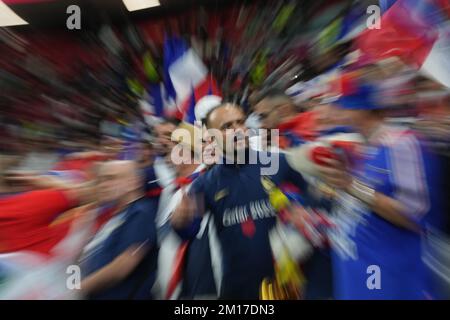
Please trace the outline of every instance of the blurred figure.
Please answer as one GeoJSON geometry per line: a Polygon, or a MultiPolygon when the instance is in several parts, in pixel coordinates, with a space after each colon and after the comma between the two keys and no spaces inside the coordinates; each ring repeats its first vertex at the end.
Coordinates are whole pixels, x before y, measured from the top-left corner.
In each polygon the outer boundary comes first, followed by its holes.
{"type": "Polygon", "coordinates": [[[43,175],[17,175],[11,178],[15,184],[18,180],[31,191],[21,192],[15,188],[8,190],[0,197],[0,269],[7,265],[8,275],[0,291],[0,299],[72,299],[78,297],[78,292],[70,290],[66,287],[67,267],[74,264],[90,233],[95,216],[92,214],[90,205],[94,200],[92,186],[88,183],[77,183],[68,177],[43,175]]]}
{"type": "Polygon", "coordinates": [[[171,276],[173,259],[179,244],[179,240],[174,237],[170,237],[171,231],[168,221],[172,210],[174,195],[176,194],[177,188],[175,181],[177,177],[177,172],[170,158],[172,150],[176,145],[176,142],[172,140],[172,134],[177,128],[180,122],[178,119],[170,118],[165,118],[153,126],[153,130],[155,138],[153,145],[155,156],[153,167],[155,175],[155,181],[161,189],[159,193],[159,204],[156,216],[157,240],[160,247],[160,252],[158,256],[158,275],[154,290],[154,295],[159,299],[165,299],[166,297],[168,283],[171,276]]]}
{"type": "Polygon", "coordinates": [[[166,216],[165,214],[166,208],[170,205],[170,201],[175,191],[175,186],[174,182],[176,178],[176,173],[171,162],[170,156],[172,148],[177,144],[171,140],[172,133],[177,127],[180,121],[175,119],[170,118],[168,119],[163,119],[162,122],[154,126],[154,132],[156,137],[154,145],[155,157],[154,164],[154,168],[157,182],[162,189],[160,197],[160,202],[156,220],[158,229],[162,227],[164,223],[162,217],[166,216]]]}
{"type": "Polygon", "coordinates": [[[163,221],[163,232],[161,238],[161,248],[159,258],[159,269],[158,280],[162,298],[171,299],[181,299],[216,298],[216,293],[210,263],[208,239],[201,237],[207,233],[204,227],[198,235],[198,239],[185,240],[174,232],[169,223],[175,208],[180,202],[184,193],[189,189],[191,184],[206,171],[206,166],[193,161],[199,158],[202,149],[198,147],[201,143],[201,131],[198,127],[182,122],[177,129],[184,130],[184,135],[178,135],[176,131],[172,136],[172,141],[177,142],[176,149],[172,149],[172,160],[179,156],[186,160],[174,166],[177,174],[175,181],[176,191],[170,201],[170,205],[165,210],[163,221]]]}
{"type": "Polygon", "coordinates": [[[170,152],[175,144],[171,139],[172,133],[178,125],[180,121],[176,119],[172,118],[163,119],[161,123],[155,125],[154,130],[156,136],[155,145],[155,150],[158,156],[164,157],[170,155],[170,152]]]}
{"type": "Polygon", "coordinates": [[[15,180],[26,181],[26,184],[32,187],[32,191],[16,193],[11,195],[7,195],[0,198],[0,208],[1,213],[0,220],[0,253],[6,253],[24,250],[36,252],[40,254],[50,256],[52,250],[66,235],[70,225],[67,221],[61,224],[53,225],[60,215],[73,208],[93,201],[92,188],[89,184],[81,184],[75,185],[71,183],[60,179],[47,176],[27,176],[15,177],[15,180]]]}
{"type": "Polygon", "coordinates": [[[428,277],[421,258],[421,232],[426,224],[437,221],[439,210],[433,191],[430,187],[438,176],[436,164],[422,147],[419,141],[410,130],[386,124],[384,113],[376,102],[373,87],[362,85],[350,94],[343,95],[336,103],[347,111],[352,127],[364,136],[367,142],[360,148],[361,159],[352,165],[350,159],[343,154],[335,158],[324,159],[325,163],[321,168],[322,179],[337,190],[338,207],[334,210],[336,227],[329,236],[332,242],[335,286],[335,298],[340,299],[425,299],[433,296],[428,277]]]}
{"type": "MultiPolygon", "coordinates": [[[[288,159],[293,158],[293,167],[297,167],[298,162],[306,163],[310,160],[298,156],[297,151],[291,156],[293,149],[303,145],[311,149],[315,140],[319,142],[323,139],[332,139],[335,134],[351,132],[350,128],[341,125],[344,119],[338,107],[331,104],[331,97],[322,99],[320,104],[316,102],[313,110],[305,113],[298,113],[289,96],[281,92],[275,91],[269,91],[265,97],[256,105],[255,112],[264,115],[267,109],[268,117],[262,117],[263,127],[270,129],[280,128],[280,140],[285,142],[280,143],[283,152],[287,154],[288,159]]],[[[332,287],[332,280],[331,259],[326,240],[310,242],[315,248],[309,259],[301,262],[307,281],[304,294],[304,299],[328,299],[333,296],[332,287]]],[[[324,217],[319,218],[315,210],[319,209],[323,212],[328,212],[331,207],[329,196],[330,192],[323,187],[323,183],[313,175],[308,175],[307,171],[299,170],[312,188],[310,188],[315,194],[316,201],[313,205],[314,209],[301,210],[301,217],[294,212],[291,217],[297,225],[302,225],[299,231],[311,240],[310,235],[303,229],[312,230],[326,238],[320,223],[314,226],[310,224],[305,224],[305,221],[321,221],[324,217]]],[[[305,154],[309,159],[309,154],[305,152],[305,154]]],[[[301,194],[295,195],[301,198],[301,194]]]]}
{"type": "Polygon", "coordinates": [[[89,244],[85,247],[81,261],[83,277],[81,285],[82,294],[90,299],[152,299],[151,289],[155,280],[156,275],[158,246],[156,240],[155,216],[157,211],[158,201],[143,197],[142,178],[139,174],[136,163],[132,161],[111,161],[102,164],[99,170],[97,190],[98,189],[99,206],[115,206],[115,214],[96,234],[89,244]]]}
{"type": "Polygon", "coordinates": [[[283,149],[301,144],[314,138],[315,132],[314,112],[300,112],[288,95],[281,91],[277,90],[271,90],[265,94],[259,102],[255,105],[254,110],[260,121],[262,129],[266,129],[268,134],[267,141],[270,141],[270,129],[278,129],[280,137],[279,147],[283,149]]]}
{"type": "Polygon", "coordinates": [[[159,184],[156,175],[154,167],[155,155],[155,151],[153,145],[145,140],[142,144],[138,161],[139,168],[142,170],[144,178],[144,191],[147,197],[154,198],[159,198],[162,192],[162,188],[159,184]]]}
{"type": "MultiPolygon", "coordinates": [[[[193,237],[183,242],[179,249],[183,250],[185,247],[184,256],[184,268],[182,274],[182,282],[179,297],[181,299],[217,299],[217,290],[212,269],[211,259],[209,229],[211,219],[208,211],[201,220],[198,233],[193,237]]],[[[191,133],[191,138],[195,138],[195,133],[202,141],[197,141],[192,139],[187,143],[183,143],[191,155],[191,159],[201,158],[202,162],[199,166],[190,166],[186,164],[177,166],[178,176],[177,180],[178,190],[172,199],[175,200],[170,213],[172,215],[174,208],[179,204],[182,199],[183,194],[189,190],[192,183],[195,179],[213,166],[218,160],[219,155],[216,151],[217,144],[214,139],[206,129],[206,118],[210,112],[221,105],[222,98],[214,95],[207,95],[198,101],[195,107],[195,113],[196,123],[192,127],[184,125],[183,128],[188,129],[191,133]],[[196,169],[189,175],[190,168],[196,169]],[[195,145],[201,143],[200,149],[195,145]],[[195,154],[201,151],[201,155],[195,154]]],[[[181,236],[177,235],[178,240],[183,238],[183,233],[181,236]]],[[[173,274],[171,281],[174,280],[173,274]]],[[[174,296],[169,293],[168,296],[174,296]]]]}
{"type": "MultiPolygon", "coordinates": [[[[450,96],[450,92],[432,80],[421,77],[418,81],[417,89],[419,117],[412,127],[424,137],[426,146],[439,158],[440,174],[443,177],[448,177],[450,172],[450,96]]],[[[428,225],[427,228],[424,257],[425,262],[432,274],[435,286],[435,290],[439,292],[438,298],[445,299],[450,299],[450,202],[447,195],[450,188],[449,179],[439,179],[439,183],[435,189],[439,199],[443,202],[442,212],[444,213],[444,225],[428,225]]]]}
{"type": "Polygon", "coordinates": [[[315,114],[316,122],[316,128],[318,136],[326,136],[338,133],[349,133],[354,131],[348,124],[348,120],[346,117],[346,113],[336,105],[333,103],[338,99],[334,96],[329,96],[327,97],[323,97],[319,104],[316,105],[313,109],[315,114]]]}
{"type": "MultiPolygon", "coordinates": [[[[246,130],[244,113],[239,107],[231,104],[223,104],[211,111],[206,118],[205,122],[208,129],[216,129],[214,136],[222,153],[223,160],[195,180],[188,193],[184,196],[172,215],[172,226],[186,238],[193,238],[200,228],[203,215],[210,210],[211,216],[211,226],[209,230],[213,271],[219,296],[223,299],[258,299],[260,295],[260,286],[263,279],[273,277],[274,273],[273,259],[269,239],[269,232],[275,224],[276,213],[270,203],[261,178],[261,170],[264,166],[258,156],[256,164],[249,163],[250,153],[261,156],[249,147],[245,134],[246,130]],[[246,161],[236,163],[239,157],[245,155],[246,161]]],[[[270,178],[277,184],[287,180],[299,188],[305,189],[303,177],[291,169],[282,155],[276,156],[271,162],[279,161],[279,168],[270,178]]]]}
{"type": "MultiPolygon", "coordinates": [[[[209,235],[209,230],[211,226],[211,212],[206,212],[201,221],[199,230],[195,237],[191,238],[186,252],[185,263],[185,268],[183,274],[183,281],[180,299],[217,299],[218,295],[212,267],[211,254],[211,239],[209,235]]],[[[203,130],[202,143],[202,164],[193,173],[199,172],[203,174],[217,163],[219,154],[216,151],[216,144],[213,138],[209,134],[207,130],[203,130]]],[[[205,121],[206,114],[199,113],[196,119],[202,123],[204,128],[206,128],[205,121]]],[[[219,100],[217,99],[210,104],[209,112],[220,105],[219,100]]],[[[179,201],[182,197],[182,192],[186,192],[190,189],[188,185],[184,190],[180,190],[179,201]]]]}
{"type": "MultiPolygon", "coordinates": [[[[329,299],[334,297],[331,255],[327,233],[330,224],[331,224],[329,216],[335,204],[334,197],[334,190],[325,184],[322,179],[318,176],[311,174],[304,170],[300,170],[311,187],[311,195],[315,198],[313,210],[303,211],[303,216],[294,215],[292,218],[302,225],[308,230],[313,230],[323,237],[323,241],[316,241],[312,243],[314,250],[312,255],[308,260],[304,262],[303,267],[307,281],[305,289],[305,299],[329,299]]],[[[338,141],[343,138],[345,134],[353,132],[352,128],[343,124],[348,123],[345,118],[345,112],[337,106],[332,103],[336,100],[332,95],[321,99],[319,103],[315,103],[313,110],[316,124],[315,131],[316,138],[312,141],[305,142],[304,146],[311,149],[311,153],[306,152],[302,155],[308,157],[308,159],[300,158],[298,152],[290,148],[287,152],[293,153],[292,158],[297,158],[296,163],[303,162],[303,165],[311,160],[309,158],[313,152],[314,148],[321,148],[320,146],[336,139],[338,141]]]]}

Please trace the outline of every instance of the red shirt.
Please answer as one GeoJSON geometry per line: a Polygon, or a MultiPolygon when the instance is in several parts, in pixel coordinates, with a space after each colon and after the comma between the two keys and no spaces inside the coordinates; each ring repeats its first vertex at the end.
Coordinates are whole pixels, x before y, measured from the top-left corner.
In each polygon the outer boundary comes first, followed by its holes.
{"type": "Polygon", "coordinates": [[[67,235],[72,219],[66,219],[60,223],[56,223],[52,224],[56,218],[66,211],[77,205],[69,200],[63,191],[49,189],[51,190],[38,190],[0,198],[0,253],[4,253],[25,250],[33,251],[48,255],[53,247],[67,235]]]}
{"type": "Polygon", "coordinates": [[[86,173],[86,179],[93,178],[89,176],[89,171],[96,162],[108,160],[107,155],[94,155],[90,156],[86,156],[75,158],[70,158],[64,159],[58,163],[53,167],[53,170],[75,170],[80,171],[86,173]]]}

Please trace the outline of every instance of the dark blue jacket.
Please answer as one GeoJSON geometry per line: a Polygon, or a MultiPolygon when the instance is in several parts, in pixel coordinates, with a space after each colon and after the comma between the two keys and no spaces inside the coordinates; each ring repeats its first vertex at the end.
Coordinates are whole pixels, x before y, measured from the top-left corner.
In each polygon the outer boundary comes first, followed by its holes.
{"type": "MultiPolygon", "coordinates": [[[[268,235],[276,221],[276,213],[269,201],[268,195],[263,186],[262,179],[268,178],[277,185],[286,182],[290,182],[303,191],[306,189],[306,184],[302,176],[289,166],[283,154],[277,154],[257,153],[258,159],[257,164],[245,164],[241,165],[229,164],[219,164],[195,180],[190,191],[195,197],[203,200],[205,211],[209,210],[212,214],[212,221],[219,246],[210,250],[217,250],[221,259],[221,283],[219,291],[219,297],[227,299],[258,299],[260,285],[263,278],[274,276],[273,259],[268,235]],[[278,163],[278,170],[272,175],[265,177],[261,176],[261,169],[271,165],[264,165],[261,155],[272,156],[278,163]]],[[[193,236],[198,231],[199,220],[187,230],[179,234],[186,236],[193,236]]]]}

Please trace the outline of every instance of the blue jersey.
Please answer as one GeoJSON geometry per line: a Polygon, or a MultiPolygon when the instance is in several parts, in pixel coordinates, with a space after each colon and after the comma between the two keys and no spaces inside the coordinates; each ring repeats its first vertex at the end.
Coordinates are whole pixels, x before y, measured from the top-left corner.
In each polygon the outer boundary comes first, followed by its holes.
{"type": "MultiPolygon", "coordinates": [[[[216,278],[218,277],[218,290],[220,298],[233,299],[258,299],[261,281],[266,277],[270,277],[274,274],[272,254],[268,234],[276,221],[276,213],[270,203],[262,182],[261,170],[264,166],[261,160],[254,164],[233,165],[223,164],[218,164],[199,178],[192,184],[191,193],[199,195],[204,199],[205,211],[210,211],[212,215],[209,237],[211,237],[211,253],[213,261],[219,261],[218,265],[213,263],[216,278]]],[[[278,161],[278,170],[268,177],[277,185],[283,182],[291,182],[299,188],[305,190],[305,183],[301,175],[290,168],[283,154],[272,154],[278,161]]],[[[257,153],[259,160],[262,153],[257,153]]]]}
{"type": "MultiPolygon", "coordinates": [[[[419,232],[415,232],[396,226],[369,209],[365,204],[347,194],[343,193],[339,195],[337,208],[335,208],[335,222],[337,227],[331,232],[330,237],[333,250],[333,257],[335,297],[339,299],[423,299],[427,297],[427,276],[421,257],[421,236],[419,232]]],[[[433,163],[429,162],[417,138],[410,132],[400,128],[383,126],[374,137],[370,145],[363,150],[363,158],[355,170],[355,175],[362,181],[370,185],[378,192],[395,199],[403,205],[406,217],[422,228],[431,221],[435,221],[437,209],[430,195],[430,179],[433,175],[433,163]]]]}
{"type": "Polygon", "coordinates": [[[209,214],[202,222],[202,227],[196,237],[190,240],[188,250],[186,254],[185,269],[184,268],[181,299],[199,299],[203,298],[208,299],[217,297],[217,291],[211,261],[210,242],[209,244],[208,228],[210,217],[209,214]]]}
{"type": "Polygon", "coordinates": [[[151,298],[151,289],[155,280],[156,274],[158,248],[156,242],[156,237],[155,216],[158,204],[158,199],[142,198],[129,205],[123,212],[119,213],[113,217],[101,228],[92,241],[88,244],[82,264],[82,271],[84,276],[94,273],[107,265],[120,255],[132,245],[145,245],[149,250],[141,262],[131,273],[128,277],[116,285],[103,291],[94,294],[90,299],[147,299],[151,298]]]}

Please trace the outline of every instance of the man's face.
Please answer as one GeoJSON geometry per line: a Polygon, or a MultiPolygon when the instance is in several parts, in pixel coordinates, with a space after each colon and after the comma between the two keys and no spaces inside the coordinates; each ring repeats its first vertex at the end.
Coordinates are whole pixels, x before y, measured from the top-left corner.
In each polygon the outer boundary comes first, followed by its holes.
{"type": "Polygon", "coordinates": [[[245,125],[245,115],[241,109],[232,105],[225,105],[214,110],[209,117],[209,129],[215,129],[216,136],[214,138],[220,149],[222,149],[224,153],[233,153],[240,150],[246,149],[248,145],[247,129],[245,125]]]}
{"type": "Polygon", "coordinates": [[[97,175],[98,183],[97,187],[98,189],[98,200],[102,203],[106,203],[119,200],[135,188],[133,180],[134,180],[134,176],[130,170],[125,166],[116,162],[112,162],[100,165],[98,176],[97,175]]]}
{"type": "Polygon", "coordinates": [[[280,122],[280,118],[275,111],[278,106],[273,100],[268,99],[264,99],[255,106],[254,110],[256,115],[258,115],[261,123],[261,128],[266,129],[273,129],[277,128],[280,122]]]}
{"type": "Polygon", "coordinates": [[[157,138],[156,137],[156,142],[155,151],[162,155],[168,155],[172,149],[176,144],[171,139],[172,132],[175,131],[176,127],[174,124],[170,123],[163,123],[155,126],[155,131],[157,138]]]}

